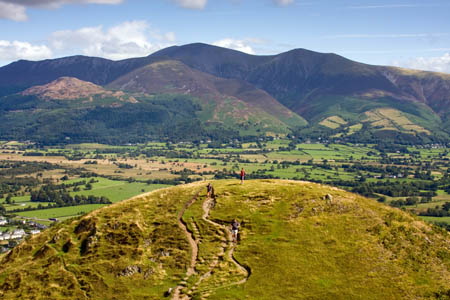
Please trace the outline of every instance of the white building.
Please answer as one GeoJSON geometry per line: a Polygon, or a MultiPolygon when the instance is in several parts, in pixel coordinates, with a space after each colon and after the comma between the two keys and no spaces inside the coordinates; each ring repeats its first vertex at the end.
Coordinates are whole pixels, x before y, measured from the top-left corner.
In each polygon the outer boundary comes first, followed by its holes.
{"type": "Polygon", "coordinates": [[[11,235],[11,239],[18,239],[22,238],[25,234],[25,231],[22,229],[18,229],[14,231],[11,235]]]}
{"type": "Polygon", "coordinates": [[[11,239],[11,234],[7,233],[3,233],[5,234],[0,235],[0,240],[7,240],[11,239]]]}
{"type": "Polygon", "coordinates": [[[0,226],[5,225],[9,224],[8,223],[8,220],[1,216],[0,217],[0,226]]]}

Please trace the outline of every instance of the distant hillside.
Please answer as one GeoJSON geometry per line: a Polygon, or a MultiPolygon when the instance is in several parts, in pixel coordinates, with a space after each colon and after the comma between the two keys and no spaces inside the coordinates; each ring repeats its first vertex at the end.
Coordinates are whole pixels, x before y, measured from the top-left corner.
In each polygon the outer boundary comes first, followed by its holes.
{"type": "Polygon", "coordinates": [[[48,84],[30,88],[21,93],[0,98],[0,138],[7,140],[31,140],[44,144],[95,142],[110,144],[134,143],[167,139],[175,141],[183,140],[218,139],[216,140],[239,138],[239,132],[225,129],[221,124],[208,130],[197,115],[201,108],[196,99],[188,95],[159,95],[153,96],[142,94],[133,94],[107,90],[88,82],[66,77],[55,80],[48,84]]]}
{"type": "Polygon", "coordinates": [[[74,56],[56,59],[51,59],[40,61],[31,61],[21,60],[0,68],[0,96],[19,92],[33,86],[46,84],[61,77],[73,77],[100,85],[104,85],[129,72],[135,69],[152,62],[154,58],[140,58],[117,61],[113,61],[106,59],[93,57],[79,56],[74,56]]]}
{"type": "Polygon", "coordinates": [[[192,44],[183,46],[167,48],[152,55],[152,57],[171,57],[182,61],[191,67],[217,76],[244,80],[267,92],[287,107],[309,121],[316,132],[321,131],[329,136],[340,133],[345,137],[349,131],[349,126],[357,126],[363,128],[362,133],[355,139],[367,140],[371,138],[403,138],[412,140],[430,137],[421,130],[405,130],[400,126],[387,130],[383,127],[374,126],[365,120],[366,113],[374,109],[392,108],[397,110],[412,124],[424,127],[439,138],[446,140],[450,131],[449,121],[450,109],[450,75],[430,72],[416,71],[390,67],[374,66],[355,62],[334,54],[324,54],[302,49],[297,49],[277,55],[256,57],[236,51],[203,44],[192,44]],[[340,127],[332,132],[318,125],[322,120],[335,115],[344,119],[350,125],[340,127]]]}
{"type": "Polygon", "coordinates": [[[434,109],[436,113],[448,109],[450,98],[450,74],[445,74],[388,67],[368,65],[352,61],[335,54],[328,54],[315,52],[303,49],[295,49],[278,55],[266,56],[254,56],[232,50],[199,43],[167,48],[153,54],[152,57],[171,57],[179,60],[196,69],[221,77],[242,79],[268,92],[277,99],[289,107],[311,100],[318,95],[332,95],[363,96],[367,98],[378,98],[387,96],[401,100],[406,100],[425,103],[434,109]]]}
{"type": "Polygon", "coordinates": [[[166,48],[147,57],[115,61],[91,57],[77,56],[37,62],[19,61],[0,68],[0,95],[11,95],[37,85],[45,85],[61,77],[73,77],[105,87],[153,93],[164,92],[187,94],[201,100],[202,112],[199,116],[202,122],[217,121],[239,131],[241,135],[268,134],[274,132],[285,133],[290,132],[305,138],[341,139],[360,142],[376,142],[380,139],[397,142],[412,143],[446,142],[450,141],[450,75],[390,67],[368,65],[352,61],[335,54],[320,53],[302,49],[296,49],[276,55],[257,56],[205,44],[197,43],[166,48]],[[250,118],[253,125],[236,128],[236,120],[246,118],[246,111],[260,117],[250,118]],[[186,71],[177,74],[167,65],[169,61],[186,71]],[[140,74],[151,81],[144,82],[131,77],[140,74]],[[344,120],[330,126],[328,118],[344,120]],[[215,105],[207,104],[207,97],[214,99],[215,105]],[[229,99],[228,104],[221,108],[224,99],[229,99]]]}
{"type": "Polygon", "coordinates": [[[97,85],[71,77],[62,77],[45,85],[32,87],[20,93],[24,96],[37,96],[42,99],[55,100],[70,100],[84,98],[90,98],[91,101],[93,96],[98,95],[114,97],[120,98],[125,93],[121,92],[115,93],[108,91],[97,85]]]}
{"type": "Polygon", "coordinates": [[[300,127],[306,125],[306,121],[286,108],[264,91],[257,89],[250,84],[240,80],[224,79],[213,76],[188,67],[179,61],[168,60],[153,63],[122,76],[107,86],[112,89],[153,94],[177,94],[190,95],[199,99],[203,109],[200,113],[203,120],[209,123],[220,123],[242,131],[245,127],[247,131],[258,130],[262,132],[289,133],[289,127],[300,127]]]}
{"type": "Polygon", "coordinates": [[[448,299],[450,295],[450,238],[448,232],[431,226],[404,212],[335,188],[304,182],[273,180],[256,180],[240,185],[237,180],[212,181],[217,196],[214,203],[206,197],[205,183],[201,182],[159,190],[93,212],[83,217],[65,221],[27,240],[0,258],[0,297],[7,299],[163,299],[271,299],[448,299]],[[228,226],[234,218],[241,223],[238,244],[232,242],[228,226]]]}

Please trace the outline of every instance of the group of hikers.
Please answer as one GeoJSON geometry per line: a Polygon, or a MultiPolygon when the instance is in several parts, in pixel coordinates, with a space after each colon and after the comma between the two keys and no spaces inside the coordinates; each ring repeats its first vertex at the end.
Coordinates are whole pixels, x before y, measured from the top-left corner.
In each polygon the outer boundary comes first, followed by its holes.
{"type": "MultiPolygon", "coordinates": [[[[231,223],[231,230],[233,241],[233,242],[237,242],[238,240],[238,232],[240,225],[240,224],[236,219],[232,219],[234,220],[231,223]]],[[[212,187],[211,183],[208,183],[207,188],[207,197],[215,199],[214,190],[213,185],[212,187]]],[[[240,172],[240,180],[241,180],[240,184],[244,184],[245,175],[245,171],[243,167],[240,172]]]]}

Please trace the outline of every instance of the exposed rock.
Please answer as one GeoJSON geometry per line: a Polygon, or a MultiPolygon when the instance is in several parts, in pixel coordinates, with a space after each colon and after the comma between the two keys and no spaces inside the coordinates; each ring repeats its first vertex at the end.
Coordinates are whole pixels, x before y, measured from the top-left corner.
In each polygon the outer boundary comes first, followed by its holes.
{"type": "Polygon", "coordinates": [[[77,234],[79,234],[83,232],[94,231],[96,227],[95,221],[91,218],[84,218],[86,219],[82,219],[81,221],[76,227],[74,231],[77,234]]]}
{"type": "Polygon", "coordinates": [[[154,272],[152,268],[148,269],[148,270],[144,272],[144,279],[148,279],[154,272]]]}
{"type": "Polygon", "coordinates": [[[55,252],[51,247],[46,244],[45,244],[33,255],[33,259],[41,259],[46,257],[55,252]]]}
{"type": "Polygon", "coordinates": [[[130,265],[132,266],[128,266],[123,270],[119,273],[119,276],[129,277],[132,276],[137,273],[141,273],[142,271],[141,267],[136,265],[130,265]]]}
{"type": "Polygon", "coordinates": [[[96,236],[95,235],[91,235],[82,241],[80,248],[80,254],[83,255],[87,254],[98,242],[98,240],[96,236]]]}
{"type": "Polygon", "coordinates": [[[62,251],[66,253],[70,250],[73,245],[74,244],[70,241],[72,240],[69,240],[63,245],[62,250],[62,251]]]}
{"type": "Polygon", "coordinates": [[[333,198],[331,194],[327,194],[323,197],[323,201],[324,200],[328,202],[332,202],[333,200],[333,198]]]}

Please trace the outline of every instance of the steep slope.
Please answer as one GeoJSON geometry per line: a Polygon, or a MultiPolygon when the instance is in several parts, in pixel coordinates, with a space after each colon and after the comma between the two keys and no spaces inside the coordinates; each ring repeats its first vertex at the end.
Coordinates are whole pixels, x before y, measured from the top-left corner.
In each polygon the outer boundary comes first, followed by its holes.
{"type": "Polygon", "coordinates": [[[401,211],[335,188],[304,182],[273,180],[248,181],[242,186],[235,180],[213,182],[216,198],[206,199],[205,183],[201,182],[160,190],[101,209],[83,217],[63,222],[26,241],[7,254],[0,257],[0,296],[6,299],[22,298],[45,299],[160,299],[170,290],[172,299],[398,299],[445,299],[450,296],[450,238],[448,233],[425,223],[401,211]],[[234,217],[241,222],[240,238],[237,244],[233,243],[226,227],[234,217]]]}
{"type": "Polygon", "coordinates": [[[36,95],[43,98],[52,99],[56,99],[60,100],[65,99],[70,99],[83,98],[102,93],[105,92],[103,88],[99,86],[89,82],[82,81],[78,79],[70,77],[62,77],[45,85],[32,87],[20,93],[25,96],[28,95],[36,95]]]}
{"type": "Polygon", "coordinates": [[[186,94],[199,98],[203,107],[202,118],[208,122],[219,122],[230,126],[253,127],[262,131],[272,131],[278,133],[287,133],[289,127],[296,127],[303,126],[307,123],[300,117],[282,105],[265,92],[254,87],[250,84],[240,80],[219,78],[191,68],[178,61],[166,60],[150,64],[127,74],[112,82],[108,87],[115,89],[136,92],[155,94],[167,93],[176,94],[186,94]]]}
{"type": "MultiPolygon", "coordinates": [[[[296,49],[276,55],[264,56],[250,55],[233,50],[197,43],[187,45],[170,47],[157,52],[147,57],[115,61],[91,57],[77,56],[37,62],[19,61],[0,68],[0,96],[12,94],[35,85],[46,84],[64,75],[104,86],[122,77],[121,84],[129,73],[154,63],[170,60],[178,60],[188,67],[215,76],[214,91],[250,103],[249,99],[258,99],[257,103],[269,103],[260,100],[272,97],[270,107],[275,107],[272,102],[277,101],[287,108],[308,121],[310,126],[306,131],[299,132],[299,135],[309,135],[338,136],[373,142],[380,138],[389,138],[393,140],[420,141],[424,142],[437,141],[448,141],[450,137],[450,75],[430,72],[416,71],[390,67],[368,65],[352,61],[335,54],[319,53],[303,49],[296,49]],[[384,126],[388,123],[392,124],[392,120],[388,118],[382,121],[382,126],[374,125],[372,121],[367,119],[367,114],[374,114],[381,109],[396,109],[395,113],[411,126],[405,127],[401,124],[394,126],[384,126]],[[348,124],[331,130],[319,124],[330,117],[340,117],[348,124]],[[234,79],[238,81],[221,81],[216,78],[234,79]],[[358,133],[348,128],[361,128],[358,133]],[[244,87],[245,94],[237,94],[244,87]],[[259,91],[255,94],[258,89],[265,91],[266,95],[259,91]],[[230,87],[233,93],[228,92],[230,87]]],[[[293,127],[298,124],[299,118],[294,115],[295,121],[281,120],[293,127]]],[[[206,76],[195,75],[196,80],[204,80],[206,76]]]]}
{"type": "Polygon", "coordinates": [[[44,61],[31,61],[21,60],[0,68],[0,96],[12,94],[26,89],[33,86],[46,84],[61,77],[73,77],[100,85],[104,85],[125,74],[135,69],[152,62],[156,58],[143,57],[145,58],[137,58],[115,61],[101,58],[81,56],[72,56],[63,58],[43,60],[44,61]]]}
{"type": "Polygon", "coordinates": [[[268,56],[254,56],[210,45],[198,43],[164,49],[151,55],[153,57],[171,57],[179,60],[196,69],[221,77],[243,79],[266,91],[289,107],[295,103],[318,94],[327,95],[340,95],[353,96],[365,94],[370,97],[379,96],[390,96],[394,98],[425,103],[434,109],[437,113],[448,107],[450,84],[450,75],[446,74],[370,65],[359,63],[331,53],[319,53],[304,49],[296,49],[276,55],[268,56]]]}
{"type": "Polygon", "coordinates": [[[275,56],[259,56],[247,54],[239,51],[201,43],[194,43],[181,46],[174,46],[163,49],[152,54],[150,57],[166,57],[176,59],[181,61],[187,65],[194,68],[213,75],[224,78],[232,78],[245,79],[248,73],[252,71],[255,67],[268,61],[275,56]]]}
{"type": "MultiPolygon", "coordinates": [[[[214,133],[205,131],[204,126],[196,115],[200,108],[190,96],[180,95],[159,95],[155,96],[130,94],[119,91],[106,90],[94,84],[73,78],[63,77],[45,85],[30,88],[21,93],[8,96],[0,97],[0,138],[7,140],[31,140],[45,144],[63,143],[100,142],[111,144],[145,142],[149,140],[162,139],[184,140],[205,138],[214,133]]],[[[219,138],[230,138],[229,133],[220,128],[223,133],[219,138]]]]}
{"type": "MultiPolygon", "coordinates": [[[[302,49],[295,49],[278,55],[257,57],[203,44],[192,44],[184,46],[168,48],[152,55],[168,56],[182,61],[191,67],[218,76],[244,80],[267,92],[280,102],[312,123],[317,124],[327,118],[335,115],[344,119],[352,126],[364,123],[365,113],[373,109],[386,108],[393,108],[407,114],[410,122],[447,139],[450,131],[448,124],[450,102],[450,75],[430,72],[408,70],[390,67],[374,66],[355,62],[334,54],[324,54],[302,49]],[[195,53],[203,53],[208,59],[204,60],[195,53]],[[218,55],[212,56],[213,51],[218,55]]],[[[420,131],[410,131],[397,128],[393,133],[403,134],[420,135],[420,131]]],[[[386,130],[371,126],[371,123],[366,123],[365,129],[383,134],[386,130]]],[[[345,132],[345,127],[337,129],[345,132]]]]}

